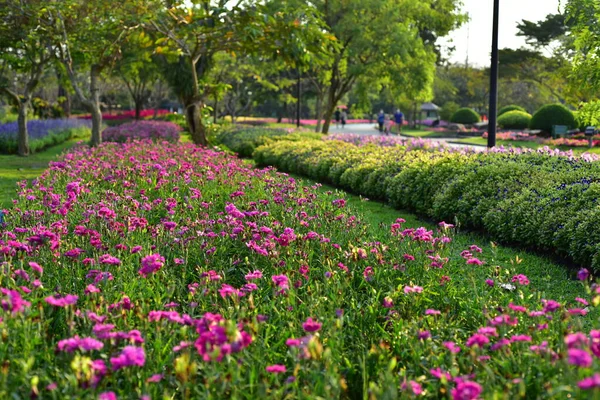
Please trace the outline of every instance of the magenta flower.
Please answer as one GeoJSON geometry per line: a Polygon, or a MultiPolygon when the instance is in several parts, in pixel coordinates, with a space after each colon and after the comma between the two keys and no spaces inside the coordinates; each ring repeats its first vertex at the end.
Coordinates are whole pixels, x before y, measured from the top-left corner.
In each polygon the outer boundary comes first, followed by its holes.
{"type": "Polygon", "coordinates": [[[419,331],[418,334],[418,339],[421,340],[425,340],[430,338],[431,336],[431,334],[429,330],[424,330],[426,331],[419,331]]]}
{"type": "Polygon", "coordinates": [[[78,300],[78,296],[69,294],[68,294],[63,297],[59,297],[58,295],[46,297],[44,300],[49,304],[56,307],[67,307],[67,306],[76,304],[78,300]]]}
{"type": "Polygon", "coordinates": [[[581,332],[575,332],[577,333],[568,334],[564,339],[564,341],[568,348],[574,348],[587,346],[589,341],[588,336],[581,332]]]}
{"type": "Polygon", "coordinates": [[[525,335],[513,335],[510,339],[510,340],[512,343],[519,342],[531,342],[532,339],[531,336],[525,335]]]}
{"type": "Polygon", "coordinates": [[[492,287],[495,285],[494,281],[490,279],[486,279],[485,283],[489,286],[492,287]]]}
{"type": "Polygon", "coordinates": [[[285,373],[286,371],[286,367],[285,365],[281,365],[275,364],[276,365],[271,365],[266,367],[266,372],[272,373],[275,374],[285,373]]]}
{"type": "Polygon", "coordinates": [[[246,275],[245,274],[245,279],[248,281],[261,279],[263,276],[262,272],[260,270],[256,270],[252,272],[246,275]]]}
{"type": "Polygon", "coordinates": [[[483,262],[477,258],[470,258],[466,261],[467,265],[476,265],[480,266],[483,265],[483,262]]]}
{"type": "Polygon", "coordinates": [[[392,308],[393,306],[393,300],[388,296],[386,296],[383,300],[383,307],[386,308],[392,308]]]}
{"type": "Polygon", "coordinates": [[[524,286],[529,285],[529,280],[526,275],[520,274],[519,274],[512,277],[512,282],[514,283],[516,282],[524,286]]]}
{"type": "Polygon", "coordinates": [[[496,337],[498,336],[497,329],[494,327],[482,327],[478,329],[478,333],[484,335],[488,336],[492,336],[496,337]]]}
{"type": "Polygon", "coordinates": [[[29,262],[29,267],[39,275],[42,276],[43,272],[43,269],[38,263],[34,262],[29,262]]]}
{"type": "Polygon", "coordinates": [[[510,302],[508,307],[512,310],[517,312],[521,312],[523,313],[527,312],[527,311],[526,307],[513,304],[514,303],[510,302]]]}
{"type": "Polygon", "coordinates": [[[84,338],[80,338],[79,336],[75,336],[72,338],[66,339],[59,341],[57,347],[59,351],[72,352],[78,350],[85,352],[95,350],[100,350],[104,345],[103,343],[93,338],[88,337],[84,338]]]}
{"type": "Polygon", "coordinates": [[[112,392],[104,392],[99,394],[98,400],[118,400],[118,399],[115,393],[111,391],[112,392]]]}
{"type": "Polygon", "coordinates": [[[153,375],[145,381],[148,383],[156,383],[161,381],[163,377],[163,374],[157,374],[153,375]]]}
{"type": "Polygon", "coordinates": [[[585,268],[583,268],[579,270],[577,275],[579,280],[583,281],[587,280],[590,274],[588,270],[585,268]]]}
{"type": "Polygon", "coordinates": [[[233,287],[229,285],[225,284],[223,284],[221,288],[221,289],[218,290],[220,295],[222,298],[239,296],[239,291],[233,287]]]}
{"type": "Polygon", "coordinates": [[[430,372],[435,378],[442,380],[440,379],[446,379],[447,381],[451,381],[452,377],[450,373],[445,371],[444,371],[438,367],[439,368],[431,369],[430,372]]]}
{"type": "Polygon", "coordinates": [[[443,342],[444,347],[446,347],[450,352],[455,354],[460,352],[461,350],[461,348],[453,342],[449,341],[445,341],[447,342],[443,342]]]}
{"type": "Polygon", "coordinates": [[[139,366],[141,367],[145,365],[145,354],[144,349],[140,347],[130,346],[126,346],[122,351],[120,355],[116,357],[111,357],[110,361],[112,365],[112,369],[116,371],[125,367],[132,366],[139,366]]]}
{"type": "Polygon", "coordinates": [[[310,316],[302,325],[303,329],[307,332],[316,332],[320,330],[322,326],[322,324],[316,321],[314,321],[310,316]]]}
{"type": "Polygon", "coordinates": [[[121,264],[121,260],[116,257],[112,256],[109,254],[105,254],[99,257],[99,263],[101,264],[114,265],[116,266],[121,264]]]}
{"type": "Polygon", "coordinates": [[[153,254],[147,256],[143,258],[141,262],[142,268],[138,271],[140,275],[146,277],[150,274],[154,273],[161,269],[164,266],[165,260],[160,254],[153,254]]]}
{"type": "Polygon", "coordinates": [[[487,336],[478,333],[473,335],[467,340],[466,345],[468,347],[478,346],[479,347],[483,347],[484,345],[489,343],[489,339],[487,336]]]}
{"type": "Polygon", "coordinates": [[[0,302],[0,304],[4,310],[9,311],[13,313],[18,313],[24,311],[25,307],[30,307],[31,303],[23,299],[18,291],[2,288],[1,287],[0,291],[4,297],[8,299],[3,298],[0,302]]]}
{"type": "Polygon", "coordinates": [[[597,388],[600,388],[600,374],[596,372],[593,376],[586,378],[579,382],[578,383],[578,387],[583,390],[589,390],[597,388]]]}
{"type": "Polygon", "coordinates": [[[475,382],[469,381],[464,381],[460,380],[455,388],[451,390],[452,400],[474,400],[478,398],[482,391],[482,387],[475,382]]]}
{"type": "Polygon", "coordinates": [[[586,368],[591,366],[593,361],[592,357],[587,351],[573,348],[568,350],[568,362],[573,365],[581,367],[586,367],[586,368]]]}
{"type": "Polygon", "coordinates": [[[410,390],[414,395],[419,396],[423,391],[422,387],[420,384],[413,380],[411,380],[408,384],[404,381],[401,386],[401,390],[403,390],[410,389],[410,390]]]}
{"type": "Polygon", "coordinates": [[[440,311],[433,309],[428,309],[425,311],[425,315],[440,315],[441,313],[440,311]]]}

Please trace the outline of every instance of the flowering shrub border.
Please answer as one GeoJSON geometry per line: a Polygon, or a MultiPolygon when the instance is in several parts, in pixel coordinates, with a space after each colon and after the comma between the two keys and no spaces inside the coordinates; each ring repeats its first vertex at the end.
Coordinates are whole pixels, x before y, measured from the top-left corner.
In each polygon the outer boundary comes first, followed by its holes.
{"type": "MultiPolygon", "coordinates": [[[[75,119],[47,119],[43,120],[31,120],[27,122],[30,150],[33,154],[42,150],[62,143],[73,138],[82,138],[89,135],[91,123],[88,121],[83,121],[75,119]]],[[[18,151],[18,144],[17,140],[18,130],[18,122],[10,122],[12,123],[0,124],[0,153],[7,154],[16,154],[18,151]]]]}
{"type": "Polygon", "coordinates": [[[180,126],[172,122],[152,120],[153,121],[136,121],[115,126],[106,128],[102,133],[103,141],[110,142],[117,142],[122,143],[129,140],[140,139],[148,139],[175,142],[179,140],[181,128],[180,126]]]}

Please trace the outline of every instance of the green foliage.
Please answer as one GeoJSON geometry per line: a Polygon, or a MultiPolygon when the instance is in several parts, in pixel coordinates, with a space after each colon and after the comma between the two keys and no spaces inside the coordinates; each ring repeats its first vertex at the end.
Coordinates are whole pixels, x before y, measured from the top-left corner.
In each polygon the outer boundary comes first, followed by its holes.
{"type": "Polygon", "coordinates": [[[454,113],[450,119],[450,122],[454,123],[467,124],[472,124],[480,122],[480,117],[477,112],[470,108],[461,108],[454,113]]]}
{"type": "Polygon", "coordinates": [[[499,116],[497,121],[499,126],[505,129],[528,129],[532,116],[528,113],[523,111],[515,110],[506,112],[499,116]]]}
{"type": "Polygon", "coordinates": [[[18,114],[14,111],[12,107],[8,106],[0,106],[0,124],[10,123],[12,122],[16,122],[18,118],[18,114]]]}
{"type": "Polygon", "coordinates": [[[254,150],[253,156],[258,165],[272,165],[284,171],[301,174],[325,183],[330,183],[369,198],[384,200],[399,208],[411,210],[434,220],[457,221],[462,227],[486,230],[495,239],[507,243],[514,243],[571,259],[582,265],[592,265],[596,271],[600,271],[600,224],[593,225],[600,219],[596,201],[600,187],[595,181],[600,178],[600,163],[559,156],[555,157],[539,153],[526,154],[492,153],[465,154],[411,149],[400,146],[387,148],[371,145],[361,147],[337,141],[302,140],[291,143],[287,141],[269,141],[254,150]]]}
{"type": "Polygon", "coordinates": [[[500,109],[498,112],[498,117],[510,111],[517,111],[526,112],[526,111],[523,107],[516,105],[512,104],[514,105],[508,105],[501,108],[500,109]]]}
{"type": "Polygon", "coordinates": [[[562,125],[567,126],[570,130],[578,126],[575,120],[574,113],[562,104],[550,104],[542,107],[534,113],[530,123],[530,128],[534,130],[540,130],[548,134],[552,132],[552,126],[557,125],[562,125]]]}
{"type": "Polygon", "coordinates": [[[440,116],[441,120],[448,121],[452,118],[452,117],[460,108],[459,104],[453,101],[448,101],[442,105],[442,107],[440,111],[440,116]]]}
{"type": "MultiPolygon", "coordinates": [[[[61,131],[52,132],[43,137],[30,140],[29,144],[31,153],[37,153],[48,148],[58,145],[73,139],[81,139],[89,137],[90,133],[90,129],[85,127],[78,127],[76,128],[72,128],[61,131]]],[[[4,137],[0,136],[0,154],[17,154],[18,150],[18,145],[16,139],[4,137]]]]}
{"type": "Polygon", "coordinates": [[[582,131],[589,126],[600,127],[600,101],[591,101],[593,102],[582,103],[577,111],[574,113],[577,121],[577,125],[582,131]]]}

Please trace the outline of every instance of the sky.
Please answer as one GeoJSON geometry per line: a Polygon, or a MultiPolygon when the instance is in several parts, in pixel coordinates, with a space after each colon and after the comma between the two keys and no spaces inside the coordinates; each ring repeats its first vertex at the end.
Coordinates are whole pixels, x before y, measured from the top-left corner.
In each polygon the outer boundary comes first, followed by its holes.
{"type": "MultiPolygon", "coordinates": [[[[478,66],[486,66],[490,63],[493,11],[493,0],[463,0],[463,11],[469,13],[470,22],[464,24],[461,28],[450,33],[448,37],[442,42],[449,46],[455,46],[456,49],[450,58],[450,62],[465,63],[468,52],[469,63],[478,66]]],[[[499,48],[518,48],[526,45],[524,38],[516,36],[517,32],[517,23],[524,19],[532,21],[543,20],[547,14],[557,13],[559,5],[559,0],[500,0],[499,29],[499,48]]]]}

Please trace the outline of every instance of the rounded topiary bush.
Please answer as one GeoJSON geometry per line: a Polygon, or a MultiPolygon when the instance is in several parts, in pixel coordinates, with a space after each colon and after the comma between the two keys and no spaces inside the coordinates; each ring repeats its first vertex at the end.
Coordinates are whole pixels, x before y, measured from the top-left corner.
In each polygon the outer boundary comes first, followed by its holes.
{"type": "Polygon", "coordinates": [[[516,105],[512,104],[514,105],[508,105],[501,108],[500,109],[498,112],[498,117],[508,112],[513,111],[517,111],[526,112],[526,111],[523,107],[516,105]]]}
{"type": "Polygon", "coordinates": [[[472,124],[480,122],[480,118],[479,114],[470,108],[461,108],[454,113],[449,121],[453,123],[466,124],[472,124]]]}
{"type": "Polygon", "coordinates": [[[509,111],[499,116],[498,121],[497,120],[499,126],[504,129],[524,129],[528,128],[532,117],[529,113],[521,111],[516,110],[512,111],[509,111]]]}
{"type": "Polygon", "coordinates": [[[549,104],[541,107],[533,116],[530,122],[530,128],[536,130],[540,130],[548,134],[552,133],[552,126],[557,125],[561,125],[566,126],[570,129],[576,128],[577,124],[574,115],[568,108],[560,104],[549,104]]]}

